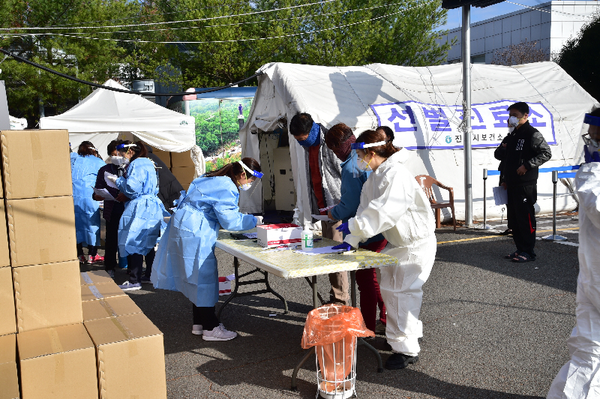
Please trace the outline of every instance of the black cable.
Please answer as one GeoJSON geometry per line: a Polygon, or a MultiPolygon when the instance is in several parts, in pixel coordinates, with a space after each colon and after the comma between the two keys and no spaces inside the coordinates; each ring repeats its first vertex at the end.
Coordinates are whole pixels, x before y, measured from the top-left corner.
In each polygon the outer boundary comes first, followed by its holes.
{"type": "Polygon", "coordinates": [[[205,90],[192,92],[172,93],[165,93],[143,92],[115,88],[79,79],[73,76],[67,75],[31,61],[0,48],[0,53],[13,57],[17,61],[22,62],[64,78],[93,87],[129,94],[139,94],[147,96],[179,96],[192,95],[204,93],[213,92],[232,87],[252,79],[262,74],[262,72],[253,75],[236,82],[231,83],[225,86],[207,89],[205,90]]]}

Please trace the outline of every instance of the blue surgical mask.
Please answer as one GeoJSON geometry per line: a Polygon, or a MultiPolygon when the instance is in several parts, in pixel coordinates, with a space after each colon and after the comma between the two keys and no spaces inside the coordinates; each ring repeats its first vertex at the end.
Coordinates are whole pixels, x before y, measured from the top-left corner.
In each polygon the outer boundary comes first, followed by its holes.
{"type": "Polygon", "coordinates": [[[320,144],[320,127],[317,123],[313,123],[313,125],[308,136],[305,140],[299,141],[298,142],[300,145],[306,148],[312,147],[312,146],[320,144]]]}

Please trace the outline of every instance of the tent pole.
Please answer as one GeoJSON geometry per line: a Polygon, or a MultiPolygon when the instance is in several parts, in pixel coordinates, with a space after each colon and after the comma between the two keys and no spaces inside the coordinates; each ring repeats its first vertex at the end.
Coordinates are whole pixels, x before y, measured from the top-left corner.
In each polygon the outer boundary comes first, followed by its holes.
{"type": "Polygon", "coordinates": [[[463,71],[463,115],[464,149],[465,174],[464,178],[465,194],[465,227],[472,227],[473,218],[472,214],[473,208],[472,183],[472,168],[471,145],[471,107],[470,54],[470,5],[466,5],[462,7],[462,49],[463,71]]]}

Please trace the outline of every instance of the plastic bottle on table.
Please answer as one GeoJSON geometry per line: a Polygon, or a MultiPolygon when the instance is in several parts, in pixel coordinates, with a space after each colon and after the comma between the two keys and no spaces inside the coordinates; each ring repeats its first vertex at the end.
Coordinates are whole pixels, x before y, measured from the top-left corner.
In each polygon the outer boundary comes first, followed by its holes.
{"type": "Polygon", "coordinates": [[[294,212],[293,217],[292,224],[296,224],[294,225],[300,226],[299,217],[299,212],[298,208],[294,208],[294,212]]]}
{"type": "Polygon", "coordinates": [[[307,251],[312,251],[313,247],[313,232],[305,225],[301,234],[301,238],[302,250],[307,251]]]}

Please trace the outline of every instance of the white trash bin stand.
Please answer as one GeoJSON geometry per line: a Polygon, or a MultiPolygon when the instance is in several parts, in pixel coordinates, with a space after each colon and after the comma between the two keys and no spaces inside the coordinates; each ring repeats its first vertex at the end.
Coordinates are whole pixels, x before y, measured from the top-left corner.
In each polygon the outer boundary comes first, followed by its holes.
{"type": "Polygon", "coordinates": [[[354,307],[329,304],[313,310],[309,313],[305,326],[302,343],[304,349],[315,346],[316,359],[317,381],[318,388],[316,396],[328,399],[345,399],[356,395],[355,385],[356,381],[357,346],[357,336],[374,336],[373,332],[367,329],[359,309],[354,307]]]}

